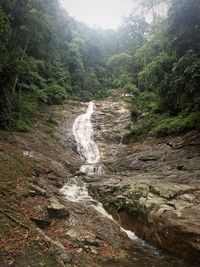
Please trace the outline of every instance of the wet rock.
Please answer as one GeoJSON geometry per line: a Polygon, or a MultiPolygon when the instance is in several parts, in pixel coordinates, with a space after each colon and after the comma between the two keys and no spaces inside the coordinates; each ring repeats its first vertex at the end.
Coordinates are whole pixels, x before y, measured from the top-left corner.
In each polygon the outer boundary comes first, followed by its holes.
{"type": "Polygon", "coordinates": [[[87,175],[83,178],[85,182],[89,183],[93,183],[101,181],[102,177],[101,176],[97,177],[93,176],[87,176],[87,175]]]}
{"type": "Polygon", "coordinates": [[[35,191],[33,190],[29,190],[24,194],[22,195],[25,197],[30,197],[28,196],[35,197],[37,195],[35,191]]]}
{"type": "Polygon", "coordinates": [[[200,196],[199,189],[188,185],[175,185],[171,183],[163,183],[156,181],[144,181],[138,181],[126,183],[120,188],[116,187],[116,184],[111,184],[104,186],[97,185],[99,187],[92,190],[96,190],[96,194],[107,209],[124,228],[134,231],[137,235],[149,241],[155,245],[168,250],[182,257],[194,259],[200,261],[200,248],[199,244],[200,236],[200,221],[199,217],[200,209],[200,196]],[[107,190],[109,186],[111,190],[107,190]]]}
{"type": "Polygon", "coordinates": [[[60,203],[58,199],[54,198],[50,198],[50,203],[47,208],[47,211],[50,218],[60,218],[60,219],[69,217],[69,215],[70,215],[68,210],[64,205],[60,203]]]}

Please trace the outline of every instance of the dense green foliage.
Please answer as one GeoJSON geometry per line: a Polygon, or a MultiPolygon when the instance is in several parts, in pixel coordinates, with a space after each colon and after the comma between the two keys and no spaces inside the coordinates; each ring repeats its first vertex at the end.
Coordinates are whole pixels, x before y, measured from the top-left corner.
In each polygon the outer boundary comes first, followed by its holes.
{"type": "Polygon", "coordinates": [[[131,97],[131,104],[134,118],[140,118],[143,113],[142,125],[138,126],[138,132],[134,130],[135,135],[145,134],[153,128],[158,135],[178,133],[198,127],[199,123],[198,117],[200,106],[200,9],[199,0],[137,0],[137,14],[132,14],[126,18],[118,31],[110,30],[92,29],[70,17],[60,6],[58,0],[0,0],[0,128],[7,128],[25,130],[29,128],[30,118],[40,103],[53,104],[59,104],[68,98],[86,101],[106,97],[112,89],[120,90],[131,97]],[[170,6],[168,16],[164,16],[159,10],[170,6]],[[147,23],[146,18],[149,11],[152,15],[152,23],[147,23]]]}
{"type": "Polygon", "coordinates": [[[60,103],[68,97],[85,100],[93,98],[99,98],[106,95],[106,63],[102,60],[103,56],[102,53],[111,53],[105,49],[108,32],[104,31],[96,31],[87,27],[87,26],[72,19],[65,11],[61,9],[57,0],[0,0],[0,128],[19,128],[18,125],[25,125],[29,122],[32,115],[37,109],[37,105],[41,102],[51,104],[56,103],[60,103]],[[101,40],[105,39],[104,44],[101,40]]]}
{"type": "MultiPolygon", "coordinates": [[[[135,89],[133,86],[132,108],[134,114],[142,112],[146,114],[139,122],[136,128],[132,133],[135,137],[146,134],[153,128],[157,135],[161,136],[185,132],[192,129],[199,128],[200,124],[199,112],[200,110],[200,90],[199,88],[200,80],[200,5],[199,0],[172,0],[170,6],[168,16],[163,19],[157,17],[155,21],[151,25],[147,40],[139,49],[137,49],[134,55],[135,64],[137,64],[137,75],[130,73],[132,77],[132,83],[139,88],[139,93],[135,97],[135,89]]],[[[151,1],[152,6],[157,4],[165,1],[151,1]]],[[[141,1],[144,6],[148,6],[149,2],[141,1]]]]}

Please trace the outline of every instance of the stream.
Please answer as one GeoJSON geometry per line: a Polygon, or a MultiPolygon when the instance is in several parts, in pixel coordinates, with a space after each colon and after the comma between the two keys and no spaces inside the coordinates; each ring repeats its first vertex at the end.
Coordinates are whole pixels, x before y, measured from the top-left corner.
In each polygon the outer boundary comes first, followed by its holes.
{"type": "MultiPolygon", "coordinates": [[[[170,267],[190,267],[194,266],[168,254],[148,244],[144,241],[137,237],[133,232],[126,230],[119,226],[121,230],[127,234],[127,238],[130,238],[133,244],[132,251],[127,253],[127,259],[121,259],[123,260],[116,259],[110,260],[101,266],[108,267],[170,267]]],[[[104,168],[100,161],[100,153],[97,145],[94,140],[93,133],[93,126],[91,121],[91,117],[95,110],[95,106],[93,102],[90,102],[85,113],[77,117],[74,122],[73,127],[73,134],[75,138],[77,146],[77,150],[80,156],[86,163],[80,167],[80,172],[90,176],[99,176],[105,172],[104,168]]],[[[86,183],[82,180],[80,176],[75,176],[69,180],[61,190],[62,193],[69,201],[82,203],[82,204],[91,206],[107,219],[114,221],[118,225],[114,220],[110,214],[105,210],[102,204],[95,200],[90,196],[88,192],[86,183]]]]}

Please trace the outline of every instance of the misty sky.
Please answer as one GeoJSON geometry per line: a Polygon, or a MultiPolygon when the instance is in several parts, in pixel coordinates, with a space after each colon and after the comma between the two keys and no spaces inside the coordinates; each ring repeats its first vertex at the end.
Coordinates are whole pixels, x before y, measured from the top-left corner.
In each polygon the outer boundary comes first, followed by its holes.
{"type": "Polygon", "coordinates": [[[117,28],[120,24],[122,17],[127,15],[131,13],[133,6],[132,0],[60,0],[62,4],[66,9],[70,15],[74,17],[78,20],[84,22],[93,27],[93,26],[105,28],[117,28]]]}

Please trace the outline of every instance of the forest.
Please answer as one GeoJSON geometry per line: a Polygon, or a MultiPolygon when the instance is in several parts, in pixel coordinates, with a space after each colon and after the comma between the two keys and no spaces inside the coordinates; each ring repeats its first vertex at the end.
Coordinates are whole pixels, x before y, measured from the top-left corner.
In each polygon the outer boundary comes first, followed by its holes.
{"type": "Polygon", "coordinates": [[[0,128],[8,130],[29,131],[31,127],[31,120],[41,107],[45,109],[45,105],[59,104],[68,99],[86,101],[105,98],[119,91],[129,95],[129,100],[131,107],[133,120],[138,121],[138,126],[134,129],[130,129],[131,137],[143,136],[153,129],[158,136],[181,133],[200,127],[200,92],[199,88],[200,80],[200,4],[199,0],[138,0],[139,10],[125,18],[121,26],[116,30],[107,30],[90,28],[85,24],[77,21],[68,15],[67,11],[62,9],[58,0],[0,0],[0,128]],[[167,15],[157,11],[163,3],[168,9],[167,15]],[[149,12],[153,15],[150,23],[146,18],[149,12]]]}
{"type": "Polygon", "coordinates": [[[187,267],[200,267],[200,0],[0,0],[0,267],[187,267]],[[127,13],[119,23],[125,9],[127,13]],[[94,24],[89,22],[92,17],[94,24]],[[72,6],[76,8],[73,14],[72,6]],[[115,21],[117,15],[119,20],[115,21]]]}

